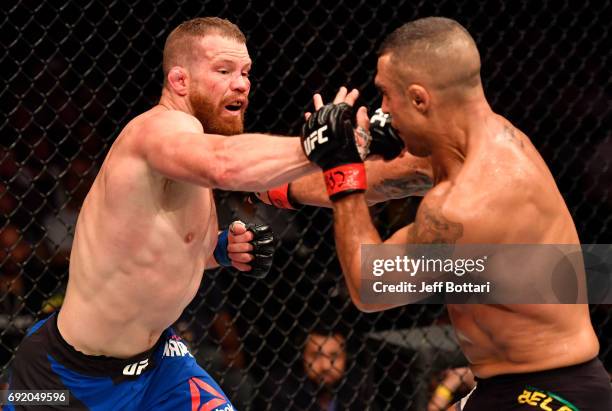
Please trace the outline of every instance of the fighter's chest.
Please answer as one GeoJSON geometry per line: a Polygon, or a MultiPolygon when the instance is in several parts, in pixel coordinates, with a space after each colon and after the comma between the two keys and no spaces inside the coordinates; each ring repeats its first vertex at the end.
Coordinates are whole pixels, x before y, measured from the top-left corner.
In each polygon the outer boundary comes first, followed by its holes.
{"type": "Polygon", "coordinates": [[[162,195],[162,199],[160,203],[164,213],[172,222],[176,229],[188,244],[202,242],[211,237],[210,232],[216,234],[217,230],[217,215],[212,191],[211,189],[173,182],[164,183],[164,189],[162,195]]]}

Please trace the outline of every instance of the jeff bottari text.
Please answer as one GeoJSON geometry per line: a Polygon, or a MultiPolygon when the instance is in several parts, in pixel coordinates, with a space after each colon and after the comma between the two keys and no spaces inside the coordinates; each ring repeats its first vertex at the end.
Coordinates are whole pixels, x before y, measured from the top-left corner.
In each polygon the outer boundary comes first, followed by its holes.
{"type": "Polygon", "coordinates": [[[440,292],[451,293],[490,293],[490,281],[482,284],[476,284],[468,282],[456,283],[447,281],[447,282],[438,281],[429,283],[428,282],[414,283],[403,281],[398,283],[388,284],[381,281],[377,281],[373,283],[373,291],[377,293],[436,293],[440,292]]]}
{"type": "MultiPolygon", "coordinates": [[[[406,256],[398,256],[392,259],[377,259],[373,261],[372,274],[376,277],[380,277],[389,272],[400,273],[405,273],[410,277],[414,277],[419,273],[435,273],[444,274],[451,273],[458,277],[472,273],[481,273],[485,270],[486,256],[475,259],[455,259],[427,258],[423,256],[419,258],[413,258],[406,256]]],[[[462,282],[454,281],[435,281],[431,280],[425,281],[403,281],[388,283],[381,281],[375,281],[372,285],[374,293],[489,293],[491,289],[490,281],[474,283],[466,281],[462,282]]]]}

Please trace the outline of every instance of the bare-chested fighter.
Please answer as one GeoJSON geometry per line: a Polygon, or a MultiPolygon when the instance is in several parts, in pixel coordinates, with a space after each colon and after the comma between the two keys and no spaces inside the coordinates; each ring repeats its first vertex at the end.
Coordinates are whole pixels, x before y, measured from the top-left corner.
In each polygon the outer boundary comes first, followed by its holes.
{"type": "MultiPolygon", "coordinates": [[[[339,147],[330,141],[311,147],[307,139],[325,126],[324,137],[352,134],[352,109],[343,104],[316,104],[317,110],[304,127],[303,137],[306,154],[323,169],[333,209],[337,251],[353,302],[364,311],[384,310],[391,307],[366,305],[360,298],[361,244],[483,243],[488,244],[580,244],[572,218],[548,168],[528,138],[503,117],[493,112],[485,97],[480,77],[480,57],[474,40],[460,24],[450,19],[431,17],[407,23],[388,36],[380,48],[375,83],[383,94],[382,110],[392,115],[392,124],[406,144],[409,152],[417,156],[430,156],[435,186],[423,197],[415,222],[399,230],[383,243],[371,221],[364,194],[364,168],[357,150],[351,146],[339,147]]],[[[597,357],[599,344],[590,321],[588,305],[448,305],[448,310],[462,348],[478,381],[475,390],[452,409],[458,410],[612,410],[612,394],[609,377],[597,357]]],[[[357,124],[366,128],[369,120],[363,107],[357,113],[357,124]]]]}
{"type": "MultiPolygon", "coordinates": [[[[266,274],[272,259],[271,237],[266,227],[234,224],[232,230],[219,231],[211,188],[249,191],[264,190],[318,170],[304,155],[298,138],[243,133],[243,116],[248,104],[250,60],[244,35],[233,23],[217,18],[198,18],[179,25],[167,38],[163,56],[164,85],[159,105],[130,121],[113,144],[85,201],[78,219],[70,261],[68,286],[65,301],[59,314],[37,323],[24,340],[13,362],[10,386],[11,390],[54,389],[70,390],[69,406],[61,409],[118,410],[233,410],[232,405],[220,388],[194,360],[184,344],[169,327],[192,299],[200,285],[204,269],[223,264],[257,276],[266,274]]],[[[353,103],[356,95],[346,95],[346,102],[353,103]]]]}

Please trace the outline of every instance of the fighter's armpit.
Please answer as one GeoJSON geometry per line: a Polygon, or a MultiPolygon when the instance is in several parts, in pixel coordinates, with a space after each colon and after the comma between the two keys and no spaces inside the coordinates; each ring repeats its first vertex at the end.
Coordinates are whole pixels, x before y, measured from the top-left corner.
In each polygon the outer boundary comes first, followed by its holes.
{"type": "Polygon", "coordinates": [[[440,208],[428,204],[424,201],[419,208],[418,214],[415,223],[414,230],[412,230],[414,243],[433,244],[455,244],[463,235],[464,229],[463,224],[451,221],[443,216],[440,208]]]}
{"type": "Polygon", "coordinates": [[[391,178],[384,179],[371,187],[372,190],[388,199],[396,199],[411,196],[423,196],[432,186],[432,181],[428,175],[416,173],[405,177],[391,178]]]}

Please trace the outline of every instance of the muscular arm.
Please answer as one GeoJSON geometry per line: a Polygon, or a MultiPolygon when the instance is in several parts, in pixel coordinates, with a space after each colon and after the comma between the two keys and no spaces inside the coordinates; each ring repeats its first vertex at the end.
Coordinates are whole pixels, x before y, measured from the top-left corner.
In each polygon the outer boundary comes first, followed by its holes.
{"type": "Polygon", "coordinates": [[[139,141],[137,145],[139,151],[153,170],[170,179],[187,182],[207,187],[243,191],[260,191],[293,180],[319,169],[309,163],[302,151],[299,138],[282,137],[259,134],[244,134],[228,137],[203,133],[196,120],[183,113],[177,112],[167,112],[161,114],[143,130],[138,133],[139,141]]]}
{"type": "Polygon", "coordinates": [[[381,244],[382,240],[372,222],[364,194],[354,194],[333,203],[334,233],[337,253],[351,298],[356,307],[362,311],[370,312],[383,310],[394,307],[393,305],[378,306],[364,305],[361,301],[359,293],[361,281],[361,244],[381,244]]]}
{"type": "Polygon", "coordinates": [[[351,297],[354,303],[360,310],[368,312],[379,311],[395,307],[399,305],[367,305],[361,302],[359,293],[361,281],[361,244],[437,244],[442,243],[455,244],[463,235],[463,225],[450,220],[443,215],[442,208],[436,196],[432,196],[433,200],[425,198],[419,208],[415,222],[397,231],[387,241],[382,241],[372,222],[363,193],[348,196],[333,203],[335,236],[337,252],[351,297]]]}
{"type": "MultiPolygon", "coordinates": [[[[430,162],[428,158],[419,158],[404,152],[402,155],[391,161],[386,162],[379,158],[365,161],[368,183],[368,188],[365,194],[365,200],[369,205],[394,199],[412,196],[423,196],[432,186],[430,162]]],[[[308,205],[323,207],[331,207],[331,203],[328,198],[323,180],[319,173],[314,173],[292,182],[290,186],[291,197],[298,203],[308,205]]]]}

